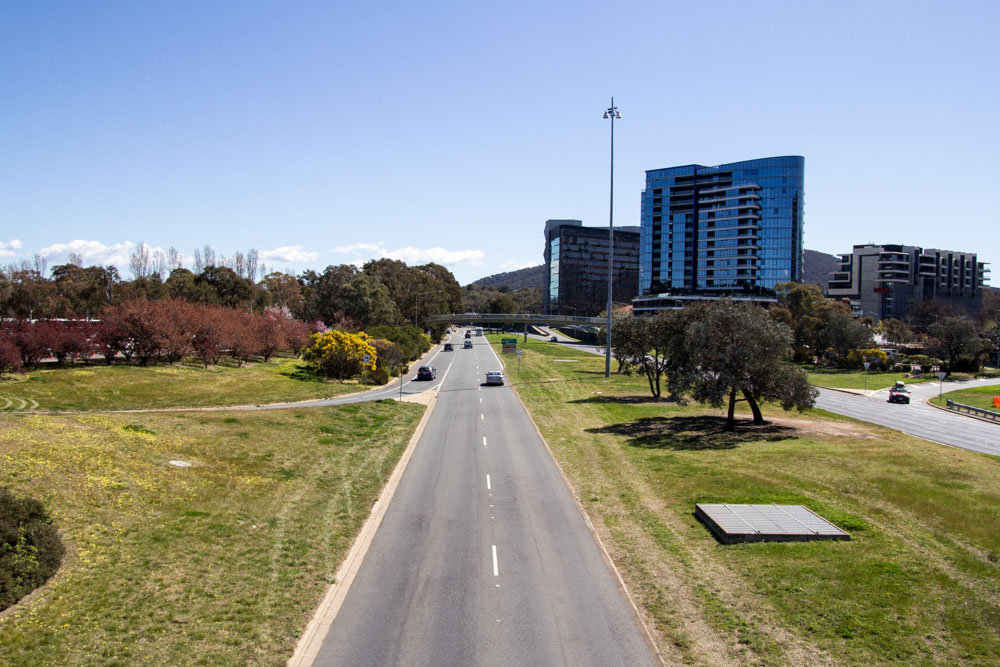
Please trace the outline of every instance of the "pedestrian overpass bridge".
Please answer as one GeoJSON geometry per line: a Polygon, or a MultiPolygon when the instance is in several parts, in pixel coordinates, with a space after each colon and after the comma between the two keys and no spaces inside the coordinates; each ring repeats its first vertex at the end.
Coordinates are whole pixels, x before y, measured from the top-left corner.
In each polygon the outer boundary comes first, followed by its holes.
{"type": "Polygon", "coordinates": [[[536,314],[520,313],[516,314],[504,313],[471,313],[460,313],[433,315],[422,318],[426,323],[446,325],[455,324],[472,324],[476,325],[503,324],[518,324],[544,326],[565,326],[570,325],[599,327],[606,324],[606,318],[577,316],[536,314]]]}

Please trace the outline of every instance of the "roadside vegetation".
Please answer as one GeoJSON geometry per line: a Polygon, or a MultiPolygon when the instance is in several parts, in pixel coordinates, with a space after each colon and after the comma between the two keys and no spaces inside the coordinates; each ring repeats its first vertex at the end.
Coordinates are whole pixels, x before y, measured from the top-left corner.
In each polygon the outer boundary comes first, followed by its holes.
{"type": "Polygon", "coordinates": [[[0,411],[63,411],[120,410],[264,404],[334,397],[363,389],[358,383],[329,382],[318,376],[298,358],[277,357],[269,361],[240,365],[228,360],[206,369],[197,359],[164,366],[89,365],[69,368],[43,366],[20,375],[0,378],[0,411]]]}
{"type": "MultiPolygon", "coordinates": [[[[996,412],[1000,412],[1000,407],[994,406],[994,397],[1000,397],[1000,387],[996,385],[945,392],[941,397],[935,396],[930,400],[936,405],[946,406],[948,399],[952,400],[958,403],[996,412]]],[[[1000,432],[997,437],[1000,438],[1000,432]]]]}
{"type": "Polygon", "coordinates": [[[67,551],[61,567],[48,583],[0,615],[0,661],[5,665],[87,664],[139,664],[284,665],[301,632],[403,450],[424,408],[418,405],[380,402],[327,408],[254,412],[206,412],[60,416],[0,415],[0,483],[17,495],[39,498],[60,529],[67,551]]]}
{"type": "MultiPolygon", "coordinates": [[[[830,388],[862,390],[866,387],[865,371],[835,368],[820,368],[807,366],[809,383],[814,386],[830,388]]],[[[927,382],[938,382],[937,377],[933,374],[928,374],[914,378],[908,373],[897,371],[876,371],[868,371],[867,378],[867,390],[872,391],[889,388],[894,385],[896,381],[902,381],[908,384],[915,384],[927,382]]]]}
{"type": "Polygon", "coordinates": [[[625,580],[667,664],[990,664],[1000,655],[1000,481],[1000,461],[993,457],[936,445],[886,429],[817,411],[787,414],[766,406],[767,424],[754,425],[744,406],[736,430],[726,431],[724,410],[696,404],[681,405],[651,396],[646,378],[616,374],[605,380],[603,358],[544,342],[528,341],[513,381],[625,580]],[[696,502],[804,504],[852,534],[849,542],[771,543],[723,546],[692,516],[696,502]]]}

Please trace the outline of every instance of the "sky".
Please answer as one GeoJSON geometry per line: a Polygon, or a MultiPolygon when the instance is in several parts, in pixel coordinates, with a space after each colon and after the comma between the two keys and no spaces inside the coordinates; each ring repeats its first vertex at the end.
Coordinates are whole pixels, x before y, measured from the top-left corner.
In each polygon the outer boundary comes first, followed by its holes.
{"type": "Polygon", "coordinates": [[[128,256],[140,242],[159,249],[176,248],[192,263],[194,250],[210,244],[221,256],[256,248],[268,269],[296,272],[383,257],[444,264],[463,285],[487,275],[542,263],[544,220],[572,218],[597,227],[609,225],[611,123],[601,117],[613,98],[623,117],[614,124],[614,224],[638,225],[645,170],[695,163],[709,165],[779,155],[805,156],[805,248],[847,254],[856,243],[897,243],[978,253],[980,261],[1000,263],[1000,209],[985,207],[997,189],[1000,131],[997,124],[1000,2],[936,2],[586,2],[226,2],[16,2],[0,2],[0,265],[19,263],[40,253],[51,267],[77,252],[87,265],[115,263],[128,279],[128,256]]]}

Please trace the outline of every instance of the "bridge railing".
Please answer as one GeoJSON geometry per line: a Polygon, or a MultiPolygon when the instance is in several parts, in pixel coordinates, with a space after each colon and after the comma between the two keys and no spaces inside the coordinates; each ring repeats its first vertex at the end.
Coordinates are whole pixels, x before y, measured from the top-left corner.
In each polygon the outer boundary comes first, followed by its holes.
{"type": "Polygon", "coordinates": [[[592,326],[601,326],[606,322],[605,318],[596,317],[516,313],[454,313],[452,314],[433,315],[426,318],[428,322],[441,324],[469,322],[522,323],[549,324],[553,323],[566,324],[580,324],[592,326]]]}

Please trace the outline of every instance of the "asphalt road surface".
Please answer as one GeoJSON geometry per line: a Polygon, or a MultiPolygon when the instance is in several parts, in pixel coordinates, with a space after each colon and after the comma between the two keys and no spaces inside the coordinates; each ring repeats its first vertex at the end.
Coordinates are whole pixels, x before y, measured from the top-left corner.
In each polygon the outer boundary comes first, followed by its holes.
{"type": "MultiPolygon", "coordinates": [[[[481,386],[487,370],[501,369],[500,361],[484,337],[474,337],[475,347],[437,355],[439,396],[434,410],[357,575],[314,663],[318,665],[657,665],[631,611],[556,466],[511,387],[481,386]]],[[[461,335],[452,335],[452,342],[461,342],[461,335]]]]}
{"type": "MultiPolygon", "coordinates": [[[[988,454],[1000,455],[1000,423],[990,423],[953,412],[939,409],[926,404],[926,399],[937,396],[940,388],[938,382],[908,385],[911,392],[911,404],[888,404],[888,388],[866,396],[821,388],[816,403],[817,408],[892,428],[905,433],[943,444],[988,454]]],[[[976,380],[960,383],[945,383],[944,392],[1000,383],[995,380],[976,380]]]]}

